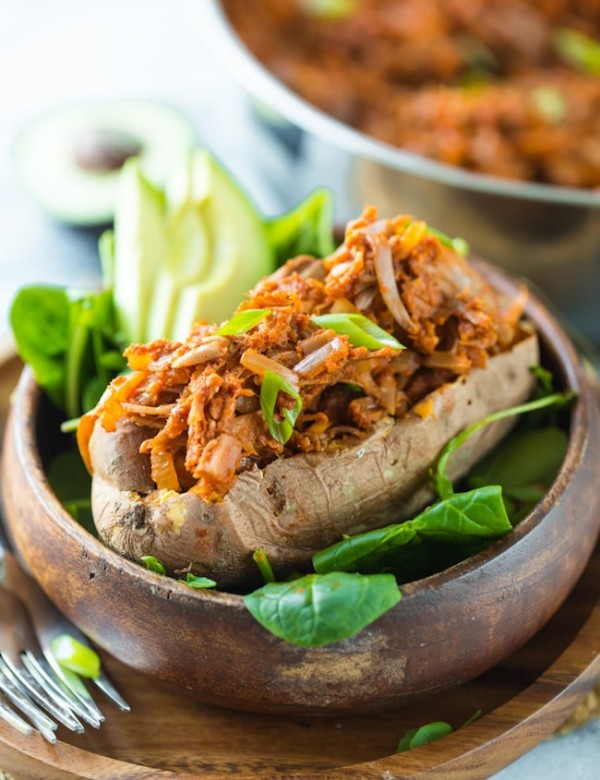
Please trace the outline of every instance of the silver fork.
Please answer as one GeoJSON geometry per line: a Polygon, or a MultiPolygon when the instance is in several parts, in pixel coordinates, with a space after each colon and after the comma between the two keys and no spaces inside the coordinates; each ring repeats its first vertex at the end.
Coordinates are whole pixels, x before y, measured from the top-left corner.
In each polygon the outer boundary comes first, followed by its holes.
{"type": "MultiPolygon", "coordinates": [[[[88,689],[79,676],[59,666],[50,650],[50,644],[55,637],[68,634],[84,644],[90,645],[82,633],[50,602],[34,580],[24,571],[16,559],[5,547],[0,529],[0,695],[0,717],[26,735],[35,729],[50,742],[56,742],[55,731],[59,723],[78,733],[84,732],[83,722],[97,729],[105,719],[88,689]]],[[[127,712],[130,708],[103,671],[91,681],[120,709],[127,712]]]]}

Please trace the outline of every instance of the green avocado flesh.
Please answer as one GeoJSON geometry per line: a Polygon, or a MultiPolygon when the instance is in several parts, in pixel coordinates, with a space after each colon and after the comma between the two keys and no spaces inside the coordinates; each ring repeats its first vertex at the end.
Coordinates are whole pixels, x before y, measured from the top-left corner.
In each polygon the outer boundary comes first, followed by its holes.
{"type": "Polygon", "coordinates": [[[206,150],[197,150],[169,177],[164,192],[148,182],[136,157],[128,160],[123,167],[115,217],[114,244],[105,240],[106,247],[114,246],[113,255],[104,262],[105,273],[113,282],[114,301],[120,326],[129,341],[143,342],[159,338],[184,339],[196,320],[219,323],[228,318],[257,281],[274,270],[274,253],[268,241],[264,222],[250,199],[214,158],[206,150]]]}
{"type": "Polygon", "coordinates": [[[174,109],[160,103],[127,100],[102,102],[65,107],[39,117],[24,128],[17,139],[14,154],[16,170],[25,188],[39,205],[53,217],[68,224],[83,226],[107,224],[113,220],[120,172],[124,159],[137,153],[144,174],[155,184],[162,185],[167,171],[185,156],[194,145],[194,130],[183,115],[174,109]]]}

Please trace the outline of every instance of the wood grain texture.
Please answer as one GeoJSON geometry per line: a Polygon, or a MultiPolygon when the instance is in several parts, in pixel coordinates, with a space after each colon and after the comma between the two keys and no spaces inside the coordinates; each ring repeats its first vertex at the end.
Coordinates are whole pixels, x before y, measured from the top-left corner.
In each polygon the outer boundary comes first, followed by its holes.
{"type": "MultiPolygon", "coordinates": [[[[381,715],[353,718],[287,718],[246,714],[204,705],[161,686],[103,653],[103,661],[134,708],[129,716],[106,706],[107,721],[101,731],[76,737],[61,729],[59,746],[52,748],[36,737],[26,738],[0,723],[0,766],[21,780],[91,778],[120,780],[126,778],[196,778],[220,780],[234,776],[246,780],[329,778],[356,780],[400,780],[434,778],[483,779],[520,756],[559,727],[600,679],[600,607],[597,600],[600,577],[600,547],[594,554],[584,576],[557,614],[531,641],[492,670],[454,691],[438,694],[427,701],[381,715]],[[398,739],[406,729],[434,719],[446,719],[456,727],[480,707],[484,714],[477,722],[432,745],[401,755],[392,755],[398,739]]],[[[3,388],[9,388],[20,366],[16,360],[0,371],[0,416],[6,411],[7,399],[3,388]]]]}
{"type": "Polygon", "coordinates": [[[123,714],[106,705],[107,719],[101,730],[77,737],[61,729],[59,746],[49,747],[39,737],[24,737],[0,724],[0,765],[17,778],[59,780],[82,778],[114,779],[165,778],[224,780],[233,776],[242,780],[318,780],[409,780],[443,779],[482,780],[509,763],[551,734],[568,716],[600,677],[600,606],[597,599],[600,576],[600,547],[578,585],[557,614],[532,641],[492,670],[468,684],[415,705],[381,715],[332,719],[289,718],[241,713],[204,705],[161,686],[104,654],[102,660],[132,705],[132,714],[123,714]],[[458,726],[480,707],[484,714],[478,721],[438,742],[401,755],[392,755],[398,740],[406,729],[439,718],[458,726]]]}
{"type": "MultiPolygon", "coordinates": [[[[321,648],[300,648],[270,635],[251,617],[239,596],[221,592],[198,592],[122,558],[85,531],[63,510],[47,483],[40,455],[58,436],[49,408],[40,407],[40,393],[29,371],[25,372],[16,391],[5,443],[2,484],[7,521],[19,551],[39,583],[60,609],[98,643],[133,668],[197,694],[205,702],[255,711],[299,715],[334,715],[396,708],[469,680],[486,671],[533,636],[560,606],[579,577],[593,550],[600,526],[600,494],[596,489],[600,451],[600,423],[595,389],[560,326],[544,307],[533,298],[527,310],[539,333],[546,360],[559,383],[578,394],[572,408],[568,451],[556,480],[544,499],[512,532],[485,551],[437,575],[402,586],[403,601],[353,638],[321,648]]],[[[494,284],[514,298],[516,285],[500,273],[492,271],[494,284]]]]}

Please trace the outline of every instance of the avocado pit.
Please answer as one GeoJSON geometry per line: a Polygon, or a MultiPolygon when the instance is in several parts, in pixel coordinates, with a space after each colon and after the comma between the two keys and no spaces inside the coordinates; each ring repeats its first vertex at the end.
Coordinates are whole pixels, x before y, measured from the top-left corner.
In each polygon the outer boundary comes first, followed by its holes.
{"type": "Polygon", "coordinates": [[[127,159],[139,155],[143,149],[142,143],[131,134],[118,128],[107,126],[88,126],[81,131],[75,139],[73,153],[76,164],[85,171],[100,173],[120,170],[127,159]]]}

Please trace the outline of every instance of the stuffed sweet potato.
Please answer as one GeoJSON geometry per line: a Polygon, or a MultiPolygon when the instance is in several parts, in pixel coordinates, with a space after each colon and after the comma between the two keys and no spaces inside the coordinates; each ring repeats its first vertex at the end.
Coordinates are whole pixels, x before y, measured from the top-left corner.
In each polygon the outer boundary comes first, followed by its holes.
{"type": "MultiPolygon", "coordinates": [[[[325,261],[301,256],[261,282],[228,323],[220,327],[198,322],[185,342],[156,341],[146,345],[133,345],[125,352],[132,372],[113,381],[95,410],[82,419],[78,434],[81,451],[93,475],[93,514],[100,537],[119,553],[136,560],[153,554],[172,572],[188,571],[213,577],[221,588],[240,588],[256,579],[253,551],[263,547],[277,575],[282,576],[307,566],[313,553],[343,536],[409,517],[431,498],[427,473],[443,445],[460,430],[496,410],[519,403],[530,394],[534,379],[529,367],[538,363],[537,338],[521,320],[525,296],[504,302],[446,239],[406,216],[379,221],[374,210],[368,210],[347,229],[344,243],[325,261]]],[[[452,462],[450,474],[458,478],[506,432],[506,423],[491,425],[469,440],[452,462]]]]}

